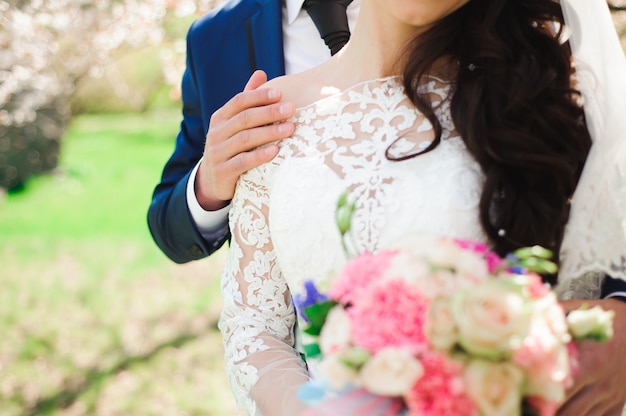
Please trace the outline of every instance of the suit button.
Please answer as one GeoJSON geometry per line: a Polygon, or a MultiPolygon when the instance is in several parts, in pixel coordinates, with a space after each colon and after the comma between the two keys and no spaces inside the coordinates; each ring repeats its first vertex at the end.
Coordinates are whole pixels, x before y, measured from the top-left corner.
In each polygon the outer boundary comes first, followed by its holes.
{"type": "Polygon", "coordinates": [[[196,244],[193,244],[188,250],[189,254],[197,258],[202,257],[204,254],[204,252],[200,246],[196,244]]]}

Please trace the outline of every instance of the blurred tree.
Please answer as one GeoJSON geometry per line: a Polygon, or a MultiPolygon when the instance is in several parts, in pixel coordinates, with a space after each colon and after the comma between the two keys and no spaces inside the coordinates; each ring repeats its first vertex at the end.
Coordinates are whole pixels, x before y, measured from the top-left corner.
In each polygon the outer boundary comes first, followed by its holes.
{"type": "MultiPolygon", "coordinates": [[[[155,45],[165,45],[174,49],[184,37],[184,33],[175,34],[182,39],[170,39],[163,26],[168,15],[185,16],[197,15],[215,6],[216,0],[0,0],[0,188],[10,189],[20,186],[31,175],[54,168],[57,164],[60,141],[70,115],[68,104],[78,82],[88,76],[99,77],[121,49],[129,50],[155,45]]],[[[175,51],[162,63],[166,81],[173,79],[171,65],[180,66],[179,60],[171,59],[175,51]]]]}

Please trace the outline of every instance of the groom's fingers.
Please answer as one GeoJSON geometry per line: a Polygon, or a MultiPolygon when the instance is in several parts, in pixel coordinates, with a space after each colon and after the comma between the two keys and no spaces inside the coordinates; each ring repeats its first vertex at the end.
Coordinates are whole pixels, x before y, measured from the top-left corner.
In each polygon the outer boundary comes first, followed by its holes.
{"type": "Polygon", "coordinates": [[[220,207],[234,195],[235,185],[239,176],[246,171],[270,160],[279,152],[276,145],[263,146],[269,143],[288,137],[293,133],[295,127],[293,123],[283,121],[293,116],[295,109],[293,103],[281,102],[282,94],[279,90],[260,87],[268,80],[264,71],[256,71],[249,79],[244,90],[231,99],[211,116],[208,132],[206,138],[203,158],[196,175],[196,196],[201,206],[207,210],[214,210],[220,207]]]}
{"type": "Polygon", "coordinates": [[[244,88],[244,91],[248,91],[257,89],[259,87],[263,84],[267,82],[267,76],[265,72],[261,70],[256,70],[251,76],[246,85],[244,88]]]}

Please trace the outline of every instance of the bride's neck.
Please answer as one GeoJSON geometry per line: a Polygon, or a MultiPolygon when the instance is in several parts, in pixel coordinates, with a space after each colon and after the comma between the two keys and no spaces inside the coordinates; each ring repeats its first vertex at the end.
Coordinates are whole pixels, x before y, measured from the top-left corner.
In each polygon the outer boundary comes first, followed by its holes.
{"type": "Polygon", "coordinates": [[[402,74],[403,53],[406,46],[417,34],[417,29],[400,23],[379,10],[370,2],[363,2],[359,12],[359,16],[350,40],[346,46],[325,65],[324,71],[328,74],[332,74],[334,79],[345,86],[360,82],[395,75],[402,74]]]}

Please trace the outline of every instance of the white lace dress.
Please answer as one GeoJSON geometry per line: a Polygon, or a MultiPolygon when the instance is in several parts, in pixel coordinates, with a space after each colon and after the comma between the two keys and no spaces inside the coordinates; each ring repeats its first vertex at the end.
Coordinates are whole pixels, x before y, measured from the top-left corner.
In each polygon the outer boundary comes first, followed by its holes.
{"type": "MultiPolygon", "coordinates": [[[[274,160],[244,174],[239,181],[230,212],[232,240],[222,279],[223,311],[219,324],[224,339],[227,373],[238,405],[252,415],[298,415],[303,406],[296,397],[296,389],[311,376],[295,347],[296,320],[291,297],[303,291],[305,280],[312,279],[321,284],[337,273],[345,259],[334,217],[338,197],[347,187],[357,202],[352,225],[352,237],[357,249],[375,251],[410,233],[427,233],[484,241],[486,237],[479,224],[478,205],[483,178],[480,168],[464,146],[451,121],[447,101],[437,108],[443,129],[442,142],[431,152],[400,162],[389,161],[384,153],[393,143],[392,154],[397,155],[413,152],[433,139],[432,126],[405,96],[399,78],[391,77],[366,82],[297,110],[294,118],[297,126],[293,137],[280,142],[280,153],[274,160]]],[[[448,85],[433,80],[427,87],[435,102],[446,98],[448,85]]]]}

